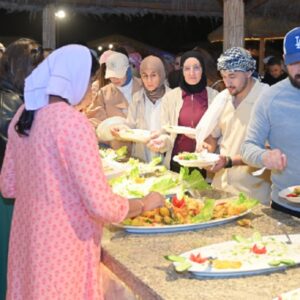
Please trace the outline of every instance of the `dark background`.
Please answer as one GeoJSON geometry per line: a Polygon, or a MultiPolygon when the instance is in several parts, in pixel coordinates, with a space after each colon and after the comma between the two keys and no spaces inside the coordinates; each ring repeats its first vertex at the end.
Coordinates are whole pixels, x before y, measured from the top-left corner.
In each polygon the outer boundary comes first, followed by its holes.
{"type": "MultiPolygon", "coordinates": [[[[67,16],[65,19],[57,19],[58,26],[57,39],[58,46],[76,42],[86,43],[92,40],[106,37],[110,35],[122,35],[136,40],[157,48],[173,53],[173,54],[191,49],[196,46],[207,49],[216,59],[222,51],[222,43],[210,43],[207,38],[207,35],[222,24],[222,18],[203,18],[176,16],[168,16],[149,14],[142,16],[108,15],[97,16],[93,15],[73,13],[66,10],[67,16]]],[[[0,8],[0,41],[6,45],[17,38],[22,37],[30,37],[42,43],[42,12],[31,13],[27,12],[16,12],[12,13],[0,8]]],[[[266,56],[271,55],[281,55],[282,51],[282,40],[268,41],[266,45],[266,56]]],[[[248,41],[245,48],[258,48],[258,42],[248,41]]]]}
{"type": "MultiPolygon", "coordinates": [[[[217,27],[222,24],[222,18],[206,18],[167,16],[149,14],[144,16],[104,15],[100,17],[93,15],[83,15],[67,12],[68,16],[64,19],[57,20],[59,29],[58,36],[58,42],[59,46],[69,43],[81,41],[85,42],[115,34],[123,35],[158,48],[174,53],[186,50],[197,45],[204,45],[208,44],[207,35],[217,27]]],[[[8,13],[4,9],[0,9],[0,36],[25,37],[29,37],[37,40],[41,42],[42,38],[42,13],[37,13],[31,14],[26,12],[12,13],[8,13]]]]}

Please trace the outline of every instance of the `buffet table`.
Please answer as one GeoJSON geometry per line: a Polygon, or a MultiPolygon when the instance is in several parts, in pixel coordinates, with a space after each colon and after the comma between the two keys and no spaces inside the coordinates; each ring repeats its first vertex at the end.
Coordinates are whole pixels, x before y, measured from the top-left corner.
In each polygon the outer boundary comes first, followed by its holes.
{"type": "Polygon", "coordinates": [[[300,267],[290,268],[282,272],[255,276],[232,278],[194,279],[189,272],[181,274],[176,273],[172,264],[164,259],[164,255],[173,254],[178,255],[184,252],[206,245],[223,242],[231,239],[234,234],[245,236],[251,236],[255,229],[263,235],[283,234],[276,222],[281,222],[288,233],[300,233],[300,220],[276,211],[258,204],[246,217],[252,220],[252,228],[241,227],[234,221],[225,225],[187,232],[166,234],[129,234],[112,226],[106,228],[102,242],[102,262],[122,283],[129,287],[137,299],[153,299],[188,300],[203,299],[208,300],[229,299],[233,300],[260,299],[271,299],[284,292],[300,287],[300,267]]]}

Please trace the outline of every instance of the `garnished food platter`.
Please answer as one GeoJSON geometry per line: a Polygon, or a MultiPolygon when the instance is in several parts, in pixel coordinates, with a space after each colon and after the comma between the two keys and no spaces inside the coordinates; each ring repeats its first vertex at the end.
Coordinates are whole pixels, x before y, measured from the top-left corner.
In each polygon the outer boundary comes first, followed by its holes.
{"type": "Polygon", "coordinates": [[[257,231],[252,238],[244,238],[240,236],[234,236],[232,241],[204,246],[184,253],[179,256],[167,256],[168,259],[172,260],[176,270],[180,272],[185,271],[191,272],[194,276],[199,278],[206,277],[233,277],[251,275],[256,275],[284,270],[288,267],[294,266],[300,264],[300,234],[290,235],[292,242],[291,244],[287,243],[286,235],[266,236],[261,237],[257,231]]]}

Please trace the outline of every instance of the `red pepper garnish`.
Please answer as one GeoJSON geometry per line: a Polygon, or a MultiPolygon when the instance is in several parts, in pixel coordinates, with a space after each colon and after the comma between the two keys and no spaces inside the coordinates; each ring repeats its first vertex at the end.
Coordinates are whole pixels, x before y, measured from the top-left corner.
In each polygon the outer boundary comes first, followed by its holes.
{"type": "Polygon", "coordinates": [[[201,257],[201,254],[199,253],[196,255],[195,255],[192,253],[189,258],[190,258],[191,261],[201,264],[207,261],[209,259],[205,257],[201,257]]]}
{"type": "Polygon", "coordinates": [[[176,196],[173,196],[172,201],[172,203],[174,207],[181,208],[185,206],[185,200],[183,199],[179,200],[176,196]]]}
{"type": "Polygon", "coordinates": [[[252,252],[256,254],[266,254],[267,250],[265,246],[264,246],[260,248],[256,245],[258,244],[254,244],[252,248],[251,249],[252,252]]]}
{"type": "Polygon", "coordinates": [[[297,194],[291,193],[286,195],[288,197],[299,197],[299,195],[297,194]]]}

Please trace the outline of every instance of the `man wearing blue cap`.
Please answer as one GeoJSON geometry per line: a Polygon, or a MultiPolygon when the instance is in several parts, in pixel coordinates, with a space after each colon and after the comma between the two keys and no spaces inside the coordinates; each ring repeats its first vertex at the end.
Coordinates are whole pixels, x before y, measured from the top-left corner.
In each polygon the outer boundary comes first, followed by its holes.
{"type": "Polygon", "coordinates": [[[296,204],[282,198],[278,194],[281,190],[291,186],[300,185],[300,78],[300,27],[297,27],[287,33],[284,40],[284,60],[287,67],[288,77],[274,85],[261,96],[254,108],[251,121],[249,125],[247,136],[241,150],[243,160],[251,165],[259,167],[265,167],[272,170],[272,189],[271,196],[272,202],[271,206],[275,209],[300,217],[300,204],[296,204]],[[267,140],[270,145],[270,149],[266,150],[263,146],[267,140]]]}
{"type": "Polygon", "coordinates": [[[264,90],[269,88],[269,86],[260,82],[252,76],[255,69],[256,63],[247,50],[239,47],[234,47],[225,51],[218,60],[217,66],[223,79],[226,89],[220,93],[215,97],[213,102],[220,102],[224,104],[219,116],[214,116],[217,120],[215,129],[203,145],[203,148],[207,147],[211,151],[215,151],[218,141],[220,150],[220,156],[219,160],[211,170],[215,174],[212,183],[213,187],[229,192],[234,193],[243,192],[249,196],[259,199],[263,203],[269,203],[270,195],[270,185],[268,173],[261,177],[254,177],[251,173],[256,169],[245,164],[242,160],[240,154],[240,149],[241,145],[244,140],[252,109],[259,96],[264,90]]]}

